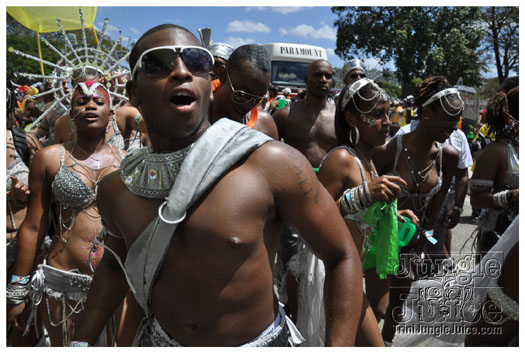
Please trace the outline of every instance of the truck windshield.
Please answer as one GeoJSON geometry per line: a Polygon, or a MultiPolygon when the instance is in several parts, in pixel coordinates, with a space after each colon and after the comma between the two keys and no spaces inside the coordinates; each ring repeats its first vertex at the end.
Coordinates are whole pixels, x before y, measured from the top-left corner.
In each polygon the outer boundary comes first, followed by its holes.
{"type": "Polygon", "coordinates": [[[272,61],[272,75],[271,80],[273,85],[280,85],[300,87],[306,87],[304,80],[309,63],[296,62],[282,61],[272,61]]]}

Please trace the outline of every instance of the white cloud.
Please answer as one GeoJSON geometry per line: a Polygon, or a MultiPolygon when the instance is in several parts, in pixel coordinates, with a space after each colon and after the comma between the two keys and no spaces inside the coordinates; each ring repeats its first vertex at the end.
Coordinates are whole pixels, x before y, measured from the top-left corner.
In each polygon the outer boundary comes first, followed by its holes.
{"type": "Polygon", "coordinates": [[[272,7],[272,12],[274,12],[282,14],[288,14],[298,12],[305,9],[310,8],[308,7],[286,7],[282,6],[284,7],[272,7]]]}
{"type": "MultiPolygon", "coordinates": [[[[106,35],[117,34],[120,30],[120,29],[113,25],[109,23],[108,23],[106,27],[105,33],[106,35]]],[[[104,24],[103,22],[99,22],[97,25],[99,26],[97,27],[95,27],[95,29],[101,31],[104,24]]]]}
{"type": "Polygon", "coordinates": [[[288,14],[298,12],[307,9],[312,8],[310,7],[301,7],[297,6],[293,7],[279,6],[273,7],[253,6],[249,6],[251,7],[246,7],[246,11],[248,12],[255,11],[266,11],[270,10],[275,13],[284,14],[288,14]]]}
{"type": "Polygon", "coordinates": [[[129,28],[130,32],[131,32],[136,35],[141,33],[140,32],[140,31],[134,27],[131,27],[129,28]]]}
{"type": "Polygon", "coordinates": [[[227,32],[236,32],[259,33],[268,33],[271,31],[269,27],[264,24],[260,22],[256,23],[251,21],[242,21],[236,20],[229,23],[227,27],[227,32]]]}
{"type": "Polygon", "coordinates": [[[306,38],[317,39],[321,39],[336,40],[337,35],[335,29],[325,24],[317,29],[312,26],[303,24],[297,26],[290,29],[281,27],[279,30],[281,36],[294,35],[306,38]]]}
{"type": "Polygon", "coordinates": [[[246,12],[257,11],[266,11],[270,8],[267,7],[259,6],[249,6],[251,7],[246,7],[246,12]]]}
{"type": "Polygon", "coordinates": [[[335,50],[332,48],[325,48],[326,52],[328,57],[337,57],[336,53],[335,55],[335,50]]]}
{"type": "Polygon", "coordinates": [[[226,43],[231,45],[235,48],[236,48],[242,45],[247,44],[255,43],[255,40],[251,38],[245,38],[229,36],[225,41],[226,43]]]}

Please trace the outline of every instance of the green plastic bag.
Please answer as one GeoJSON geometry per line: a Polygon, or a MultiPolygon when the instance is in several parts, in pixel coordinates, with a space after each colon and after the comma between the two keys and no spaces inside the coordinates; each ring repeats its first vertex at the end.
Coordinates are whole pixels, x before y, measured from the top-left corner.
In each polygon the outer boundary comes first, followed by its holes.
{"type": "Polygon", "coordinates": [[[362,220],[371,226],[371,230],[369,235],[367,244],[365,244],[365,253],[362,266],[364,270],[375,267],[380,279],[386,279],[387,275],[398,275],[399,254],[397,210],[397,200],[391,203],[380,201],[373,203],[369,208],[362,220]]]}

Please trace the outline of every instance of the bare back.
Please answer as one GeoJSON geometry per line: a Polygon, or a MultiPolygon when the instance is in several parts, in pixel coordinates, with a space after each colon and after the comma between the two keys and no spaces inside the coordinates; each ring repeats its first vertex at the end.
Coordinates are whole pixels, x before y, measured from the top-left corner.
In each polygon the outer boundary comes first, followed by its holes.
{"type": "Polygon", "coordinates": [[[320,109],[310,109],[307,104],[307,100],[301,100],[290,105],[274,113],[274,117],[279,132],[279,136],[286,143],[297,149],[305,155],[313,167],[318,167],[323,157],[333,148],[337,146],[334,121],[335,111],[335,105],[333,101],[327,99],[324,108],[320,109]]]}

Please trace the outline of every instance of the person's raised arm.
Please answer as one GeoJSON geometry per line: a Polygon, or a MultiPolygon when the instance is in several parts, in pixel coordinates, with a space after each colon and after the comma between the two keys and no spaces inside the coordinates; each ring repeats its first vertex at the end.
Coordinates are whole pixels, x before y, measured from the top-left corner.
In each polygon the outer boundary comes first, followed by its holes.
{"type": "Polygon", "coordinates": [[[54,133],[54,139],[53,143],[55,144],[59,144],[68,142],[69,133],[70,125],[70,119],[69,115],[64,115],[56,120],[55,124],[54,133]]]}
{"type": "Polygon", "coordinates": [[[124,136],[128,138],[131,133],[131,130],[135,130],[143,133],[147,133],[146,125],[138,109],[132,106],[128,105],[123,105],[117,109],[116,113],[116,117],[117,125],[119,129],[124,136]]]}
{"type": "MultiPolygon", "coordinates": [[[[471,179],[471,204],[473,208],[496,208],[494,201],[494,186],[497,185],[499,179],[503,179],[506,169],[504,146],[496,144],[491,144],[484,150],[476,163],[476,167],[471,179]]],[[[509,206],[517,210],[517,206],[519,197],[519,189],[514,189],[511,194],[509,206]]]]}
{"type": "Polygon", "coordinates": [[[362,303],[362,273],[358,253],[347,228],[332,197],[318,180],[310,164],[303,155],[296,150],[283,144],[270,146],[269,154],[273,155],[274,159],[271,163],[276,163],[280,166],[279,171],[274,171],[275,175],[269,175],[276,200],[278,214],[285,221],[291,224],[299,233],[311,251],[323,261],[326,273],[324,290],[325,296],[326,328],[325,345],[330,346],[350,346],[354,344],[362,303]]]}

